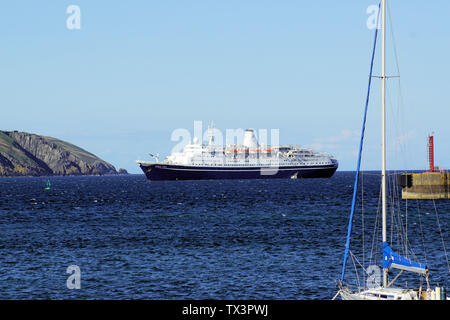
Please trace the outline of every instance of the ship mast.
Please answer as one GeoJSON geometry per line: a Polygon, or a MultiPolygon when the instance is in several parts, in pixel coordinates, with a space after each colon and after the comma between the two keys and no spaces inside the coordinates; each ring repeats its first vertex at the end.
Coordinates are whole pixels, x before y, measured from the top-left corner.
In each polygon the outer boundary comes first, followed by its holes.
{"type": "Polygon", "coordinates": [[[209,141],[209,145],[213,145],[214,143],[214,133],[213,131],[214,127],[214,123],[212,120],[211,123],[209,127],[208,128],[209,141]]]}
{"type": "MultiPolygon", "coordinates": [[[[381,78],[382,82],[381,89],[382,97],[381,108],[382,116],[381,114],[382,148],[382,190],[382,239],[383,243],[387,243],[386,212],[386,56],[385,58],[386,50],[386,0],[381,0],[382,20],[382,71],[381,78]]],[[[387,268],[383,268],[383,287],[388,287],[388,272],[387,268]]]]}

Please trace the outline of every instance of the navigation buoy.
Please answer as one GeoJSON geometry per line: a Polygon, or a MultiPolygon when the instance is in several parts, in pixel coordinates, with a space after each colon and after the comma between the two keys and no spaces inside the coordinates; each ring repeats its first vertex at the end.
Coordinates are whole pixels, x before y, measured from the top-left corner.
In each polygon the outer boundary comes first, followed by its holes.
{"type": "Polygon", "coordinates": [[[45,190],[50,190],[51,186],[50,180],[48,179],[47,181],[45,190]]]}

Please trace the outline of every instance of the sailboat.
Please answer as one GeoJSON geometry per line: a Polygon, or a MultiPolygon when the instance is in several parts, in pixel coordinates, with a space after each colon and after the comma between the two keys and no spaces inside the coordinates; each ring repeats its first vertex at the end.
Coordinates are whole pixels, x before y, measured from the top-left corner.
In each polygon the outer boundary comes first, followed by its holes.
{"type": "Polygon", "coordinates": [[[339,289],[334,299],[340,295],[343,300],[437,300],[446,299],[445,294],[445,289],[437,287],[433,291],[429,284],[429,275],[427,265],[411,260],[396,253],[391,247],[387,239],[387,223],[386,159],[386,57],[386,5],[387,0],[381,0],[379,7],[379,11],[381,14],[382,52],[381,62],[382,68],[381,73],[381,92],[382,96],[381,103],[381,134],[382,145],[381,158],[382,166],[381,175],[382,237],[382,284],[380,280],[374,285],[356,289],[351,289],[349,285],[344,283],[344,276],[349,255],[349,247],[353,216],[355,209],[355,204],[356,194],[358,187],[358,179],[361,161],[361,153],[363,144],[364,134],[372,75],[374,58],[376,50],[376,45],[378,34],[378,27],[375,32],[375,39],[373,48],[368,91],[361,138],[359,152],[353,195],[353,199],[349,221],[348,231],[341,278],[338,284],[339,289]],[[405,271],[414,273],[417,275],[425,278],[426,288],[407,288],[395,287],[394,284],[400,274],[405,271]],[[389,270],[396,269],[400,270],[397,276],[391,281],[389,281],[389,270]]]}

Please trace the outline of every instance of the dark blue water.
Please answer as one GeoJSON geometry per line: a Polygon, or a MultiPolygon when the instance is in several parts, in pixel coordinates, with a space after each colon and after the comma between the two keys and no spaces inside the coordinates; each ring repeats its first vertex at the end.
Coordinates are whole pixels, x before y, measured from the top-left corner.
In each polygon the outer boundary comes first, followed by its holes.
{"type": "MultiPolygon", "coordinates": [[[[332,179],[148,182],[143,175],[99,177],[51,177],[52,187],[49,191],[44,190],[47,178],[0,178],[0,299],[331,299],[336,293],[335,281],[340,277],[353,184],[354,173],[337,172],[332,179]],[[69,290],[66,285],[68,265],[78,265],[81,271],[81,288],[69,290]]],[[[433,202],[408,203],[408,229],[411,245],[417,247],[416,253],[430,265],[432,281],[443,283],[448,277],[448,267],[442,243],[449,247],[447,233],[450,201],[435,202],[439,220],[438,226],[433,202]],[[420,213],[411,213],[418,204],[420,213]]],[[[364,201],[364,211],[355,216],[354,246],[360,246],[362,230],[365,235],[365,246],[369,247],[378,204],[379,177],[368,175],[363,182],[368,196],[364,201]]],[[[354,266],[349,262],[349,275],[354,266]]]]}

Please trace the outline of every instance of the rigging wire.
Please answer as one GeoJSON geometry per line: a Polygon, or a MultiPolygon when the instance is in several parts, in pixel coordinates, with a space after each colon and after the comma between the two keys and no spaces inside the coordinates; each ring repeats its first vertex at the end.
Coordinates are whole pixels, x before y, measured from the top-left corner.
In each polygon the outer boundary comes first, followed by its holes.
{"type": "Polygon", "coordinates": [[[423,228],[421,219],[420,208],[419,201],[418,199],[416,200],[417,206],[418,216],[420,232],[421,236],[423,252],[424,252],[425,260],[425,261],[428,266],[428,261],[425,246],[425,242],[423,228]]]}
{"type": "MultiPolygon", "coordinates": [[[[349,219],[348,230],[345,251],[344,256],[344,260],[341,275],[341,282],[343,282],[348,255],[350,242],[351,229],[355,206],[358,186],[359,174],[361,162],[361,158],[364,139],[365,127],[367,116],[367,112],[369,103],[372,79],[374,61],[375,57],[376,50],[376,46],[378,35],[378,30],[379,29],[375,28],[375,33],[371,61],[368,87],[365,106],[361,136],[359,148],[359,154],[358,158],[356,175],[354,185],[352,201],[351,213],[349,219]]],[[[378,13],[378,19],[380,18],[378,13]]],[[[380,2],[379,9],[381,6],[380,2]]]]}
{"type": "MultiPolygon", "coordinates": [[[[450,266],[447,253],[444,239],[439,217],[435,200],[433,198],[432,201],[434,208],[436,219],[437,225],[438,227],[441,240],[444,251],[444,255],[446,260],[448,270],[450,273],[450,266]]],[[[431,192],[431,183],[429,186],[430,194],[431,192]]]]}
{"type": "MultiPolygon", "coordinates": [[[[371,82],[373,65],[376,46],[377,34],[376,29],[375,37],[367,97],[360,146],[360,151],[358,159],[351,213],[349,221],[349,226],[347,238],[346,249],[341,277],[341,284],[343,280],[347,258],[350,254],[354,266],[358,284],[360,280],[355,261],[362,267],[365,282],[366,276],[366,271],[365,264],[366,260],[365,241],[365,229],[366,225],[364,213],[364,175],[371,176],[379,176],[379,173],[373,173],[362,171],[359,180],[358,177],[361,164],[362,149],[371,82]],[[349,249],[349,244],[351,229],[351,225],[354,212],[355,198],[358,186],[358,180],[361,186],[361,213],[362,235],[362,264],[357,259],[355,255],[349,249]]],[[[398,92],[396,104],[392,103],[391,88],[393,93],[395,91],[389,86],[386,91],[391,106],[397,106],[397,109],[389,108],[390,114],[389,118],[393,120],[396,135],[397,139],[393,146],[398,152],[392,152],[394,158],[399,154],[405,157],[402,159],[395,159],[405,163],[404,167],[408,168],[407,160],[412,158],[406,143],[411,132],[406,132],[404,124],[404,117],[400,116],[404,113],[404,104],[398,56],[392,19],[388,1],[388,14],[392,40],[393,50],[397,75],[389,78],[397,78],[398,92]]],[[[391,243],[395,242],[404,253],[405,257],[411,256],[416,259],[408,234],[409,229],[408,222],[408,201],[406,200],[404,209],[405,213],[404,220],[402,214],[401,188],[396,184],[396,178],[399,174],[396,168],[391,173],[387,173],[390,199],[391,225],[391,243]]],[[[375,221],[370,254],[368,258],[369,265],[372,264],[372,259],[377,259],[379,244],[378,240],[380,233],[381,189],[380,187],[380,195],[378,199],[378,207],[375,221]]],[[[426,262],[428,265],[427,259],[424,232],[419,205],[417,202],[417,207],[421,239],[426,262]]],[[[442,230],[438,215],[435,201],[433,200],[437,222],[447,264],[449,272],[450,268],[442,230]]]]}
{"type": "MultiPolygon", "coordinates": [[[[399,114],[404,108],[404,104],[401,81],[401,76],[399,64],[398,54],[396,44],[394,28],[392,20],[391,12],[389,2],[387,2],[388,15],[389,19],[389,26],[390,26],[395,64],[398,77],[398,108],[397,113],[399,114]]],[[[435,199],[431,199],[433,204],[437,224],[443,248],[447,266],[448,271],[450,272],[450,266],[446,248],[443,234],[436,203],[435,199]]],[[[407,223],[407,206],[406,209],[406,219],[405,226],[403,231],[405,235],[404,243],[406,255],[407,257],[408,251],[408,245],[409,241],[407,235],[408,226],[407,223]]],[[[419,205],[417,201],[417,205],[419,214],[419,223],[423,249],[425,254],[425,258],[427,261],[424,239],[424,234],[420,217],[419,205]]],[[[406,159],[409,159],[411,157],[409,152],[410,150],[405,145],[399,144],[400,147],[405,147],[403,148],[407,150],[402,150],[401,154],[407,155],[406,159]]],[[[399,116],[396,118],[402,121],[401,125],[402,129],[404,128],[403,117],[399,116]]],[[[401,222],[400,209],[398,222],[400,226],[404,226],[401,222]]],[[[416,256],[409,245],[409,249],[413,257],[416,256]]],[[[429,189],[431,194],[431,184],[429,184],[429,189]]],[[[402,134],[406,136],[406,132],[402,134]]]]}
{"type": "MultiPolygon", "coordinates": [[[[392,17],[389,2],[387,2],[388,16],[388,21],[391,33],[393,53],[394,54],[396,71],[398,76],[397,77],[398,93],[396,114],[394,114],[393,108],[389,110],[391,111],[391,115],[390,119],[393,119],[393,126],[395,129],[397,140],[395,147],[397,147],[399,152],[393,153],[394,157],[399,154],[404,156],[403,161],[405,168],[409,167],[407,160],[411,158],[410,151],[407,147],[406,142],[408,138],[409,132],[406,132],[404,122],[404,103],[402,89],[400,66],[399,61],[393,20],[392,17]]],[[[407,232],[408,228],[407,223],[407,217],[403,224],[401,213],[401,202],[400,191],[395,182],[395,178],[393,178],[392,185],[394,189],[391,194],[393,195],[392,204],[398,208],[396,223],[397,233],[399,243],[400,243],[406,257],[408,257],[409,251],[413,257],[416,257],[410,246],[408,246],[409,241],[407,232]]],[[[394,106],[389,90],[388,92],[390,102],[391,100],[391,105],[394,106]]],[[[398,174],[398,170],[394,170],[394,177],[398,174]]],[[[405,215],[408,216],[405,208],[405,215]]],[[[391,233],[393,231],[391,225],[391,233]]]]}
{"type": "Polygon", "coordinates": [[[365,284],[366,282],[366,277],[365,277],[367,272],[365,272],[365,237],[364,218],[364,196],[363,198],[364,192],[364,172],[362,172],[361,177],[361,214],[362,234],[362,241],[363,255],[362,260],[363,264],[362,267],[364,271],[363,274],[363,280],[365,284]]]}

